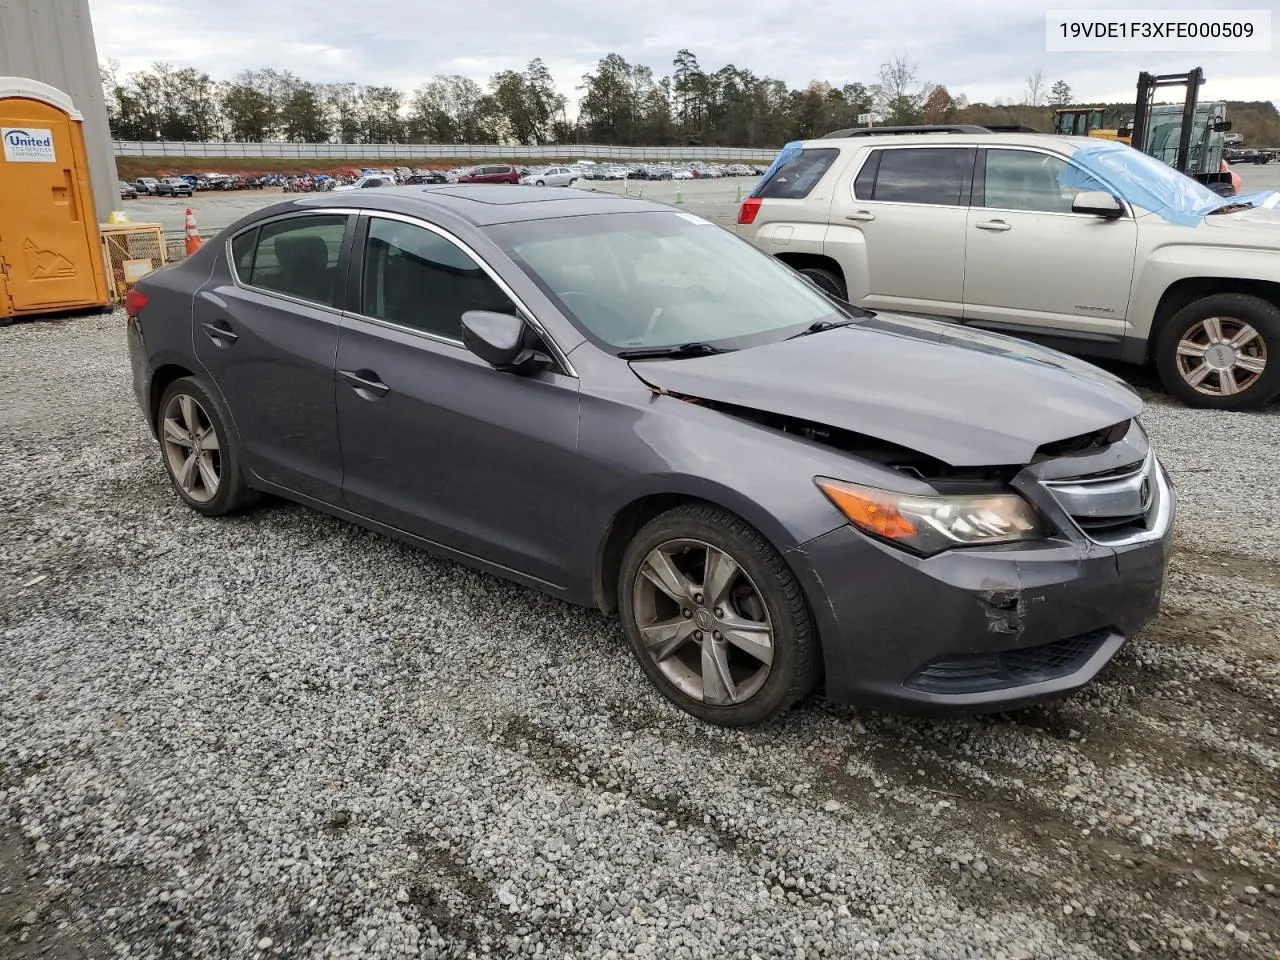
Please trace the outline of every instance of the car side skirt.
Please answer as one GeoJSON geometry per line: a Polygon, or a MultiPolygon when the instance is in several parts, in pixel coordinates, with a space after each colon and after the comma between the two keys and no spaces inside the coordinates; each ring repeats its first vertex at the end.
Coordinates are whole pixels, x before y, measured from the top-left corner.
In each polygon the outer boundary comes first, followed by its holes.
{"type": "Polygon", "coordinates": [[[251,485],[254,489],[289,500],[431,553],[438,556],[540,591],[579,606],[595,607],[593,598],[581,599],[567,587],[544,580],[407,532],[330,503],[316,499],[279,485],[264,481],[255,475],[251,485]]]}

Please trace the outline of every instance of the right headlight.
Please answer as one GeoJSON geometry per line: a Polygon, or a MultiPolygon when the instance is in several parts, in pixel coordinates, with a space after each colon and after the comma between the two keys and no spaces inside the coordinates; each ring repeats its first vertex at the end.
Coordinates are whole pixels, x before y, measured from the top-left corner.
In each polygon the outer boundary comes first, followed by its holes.
{"type": "Polygon", "coordinates": [[[1032,505],[1017,494],[942,495],[934,496],[908,495],[817,476],[814,482],[855,527],[875,537],[892,542],[924,555],[930,555],[955,547],[1005,543],[1044,538],[1047,530],[1032,505]]]}

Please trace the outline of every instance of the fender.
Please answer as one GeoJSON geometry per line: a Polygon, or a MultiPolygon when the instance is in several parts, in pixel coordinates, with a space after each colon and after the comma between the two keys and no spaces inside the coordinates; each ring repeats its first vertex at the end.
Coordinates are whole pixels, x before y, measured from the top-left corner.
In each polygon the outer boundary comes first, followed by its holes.
{"type": "Polygon", "coordinates": [[[1253,246],[1223,246],[1194,243],[1183,243],[1160,246],[1142,263],[1136,276],[1129,318],[1130,335],[1145,340],[1152,336],[1156,311],[1165,292],[1176,282],[1197,278],[1280,283],[1280,252],[1273,247],[1253,246]]]}

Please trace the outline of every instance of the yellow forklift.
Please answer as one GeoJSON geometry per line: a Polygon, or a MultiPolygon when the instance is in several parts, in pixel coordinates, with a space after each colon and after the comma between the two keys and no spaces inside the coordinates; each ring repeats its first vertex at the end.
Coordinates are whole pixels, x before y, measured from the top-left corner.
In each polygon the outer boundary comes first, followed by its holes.
{"type": "Polygon", "coordinates": [[[1061,135],[1087,136],[1124,142],[1164,162],[1222,195],[1233,194],[1231,175],[1222,171],[1224,135],[1232,127],[1225,117],[1225,104],[1220,102],[1199,103],[1199,92],[1206,80],[1201,67],[1184,74],[1156,75],[1143,72],[1139,75],[1133,120],[1114,127],[1105,127],[1105,110],[1101,107],[1065,108],[1055,111],[1054,133],[1061,135]],[[1183,104],[1153,104],[1157,89],[1182,86],[1186,91],[1183,104]]]}

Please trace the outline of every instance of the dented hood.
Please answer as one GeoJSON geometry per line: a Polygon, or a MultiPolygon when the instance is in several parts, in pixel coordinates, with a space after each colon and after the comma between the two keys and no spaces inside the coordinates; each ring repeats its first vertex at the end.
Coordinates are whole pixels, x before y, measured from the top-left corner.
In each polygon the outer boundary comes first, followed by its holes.
{"type": "Polygon", "coordinates": [[[812,421],[900,445],[957,467],[1027,464],[1041,445],[1095,431],[1135,417],[1143,407],[1138,395],[1119,379],[1085,362],[1026,342],[957,325],[880,313],[856,324],[734,352],[687,359],[632,362],[632,370],[646,383],[665,391],[812,421]]]}

